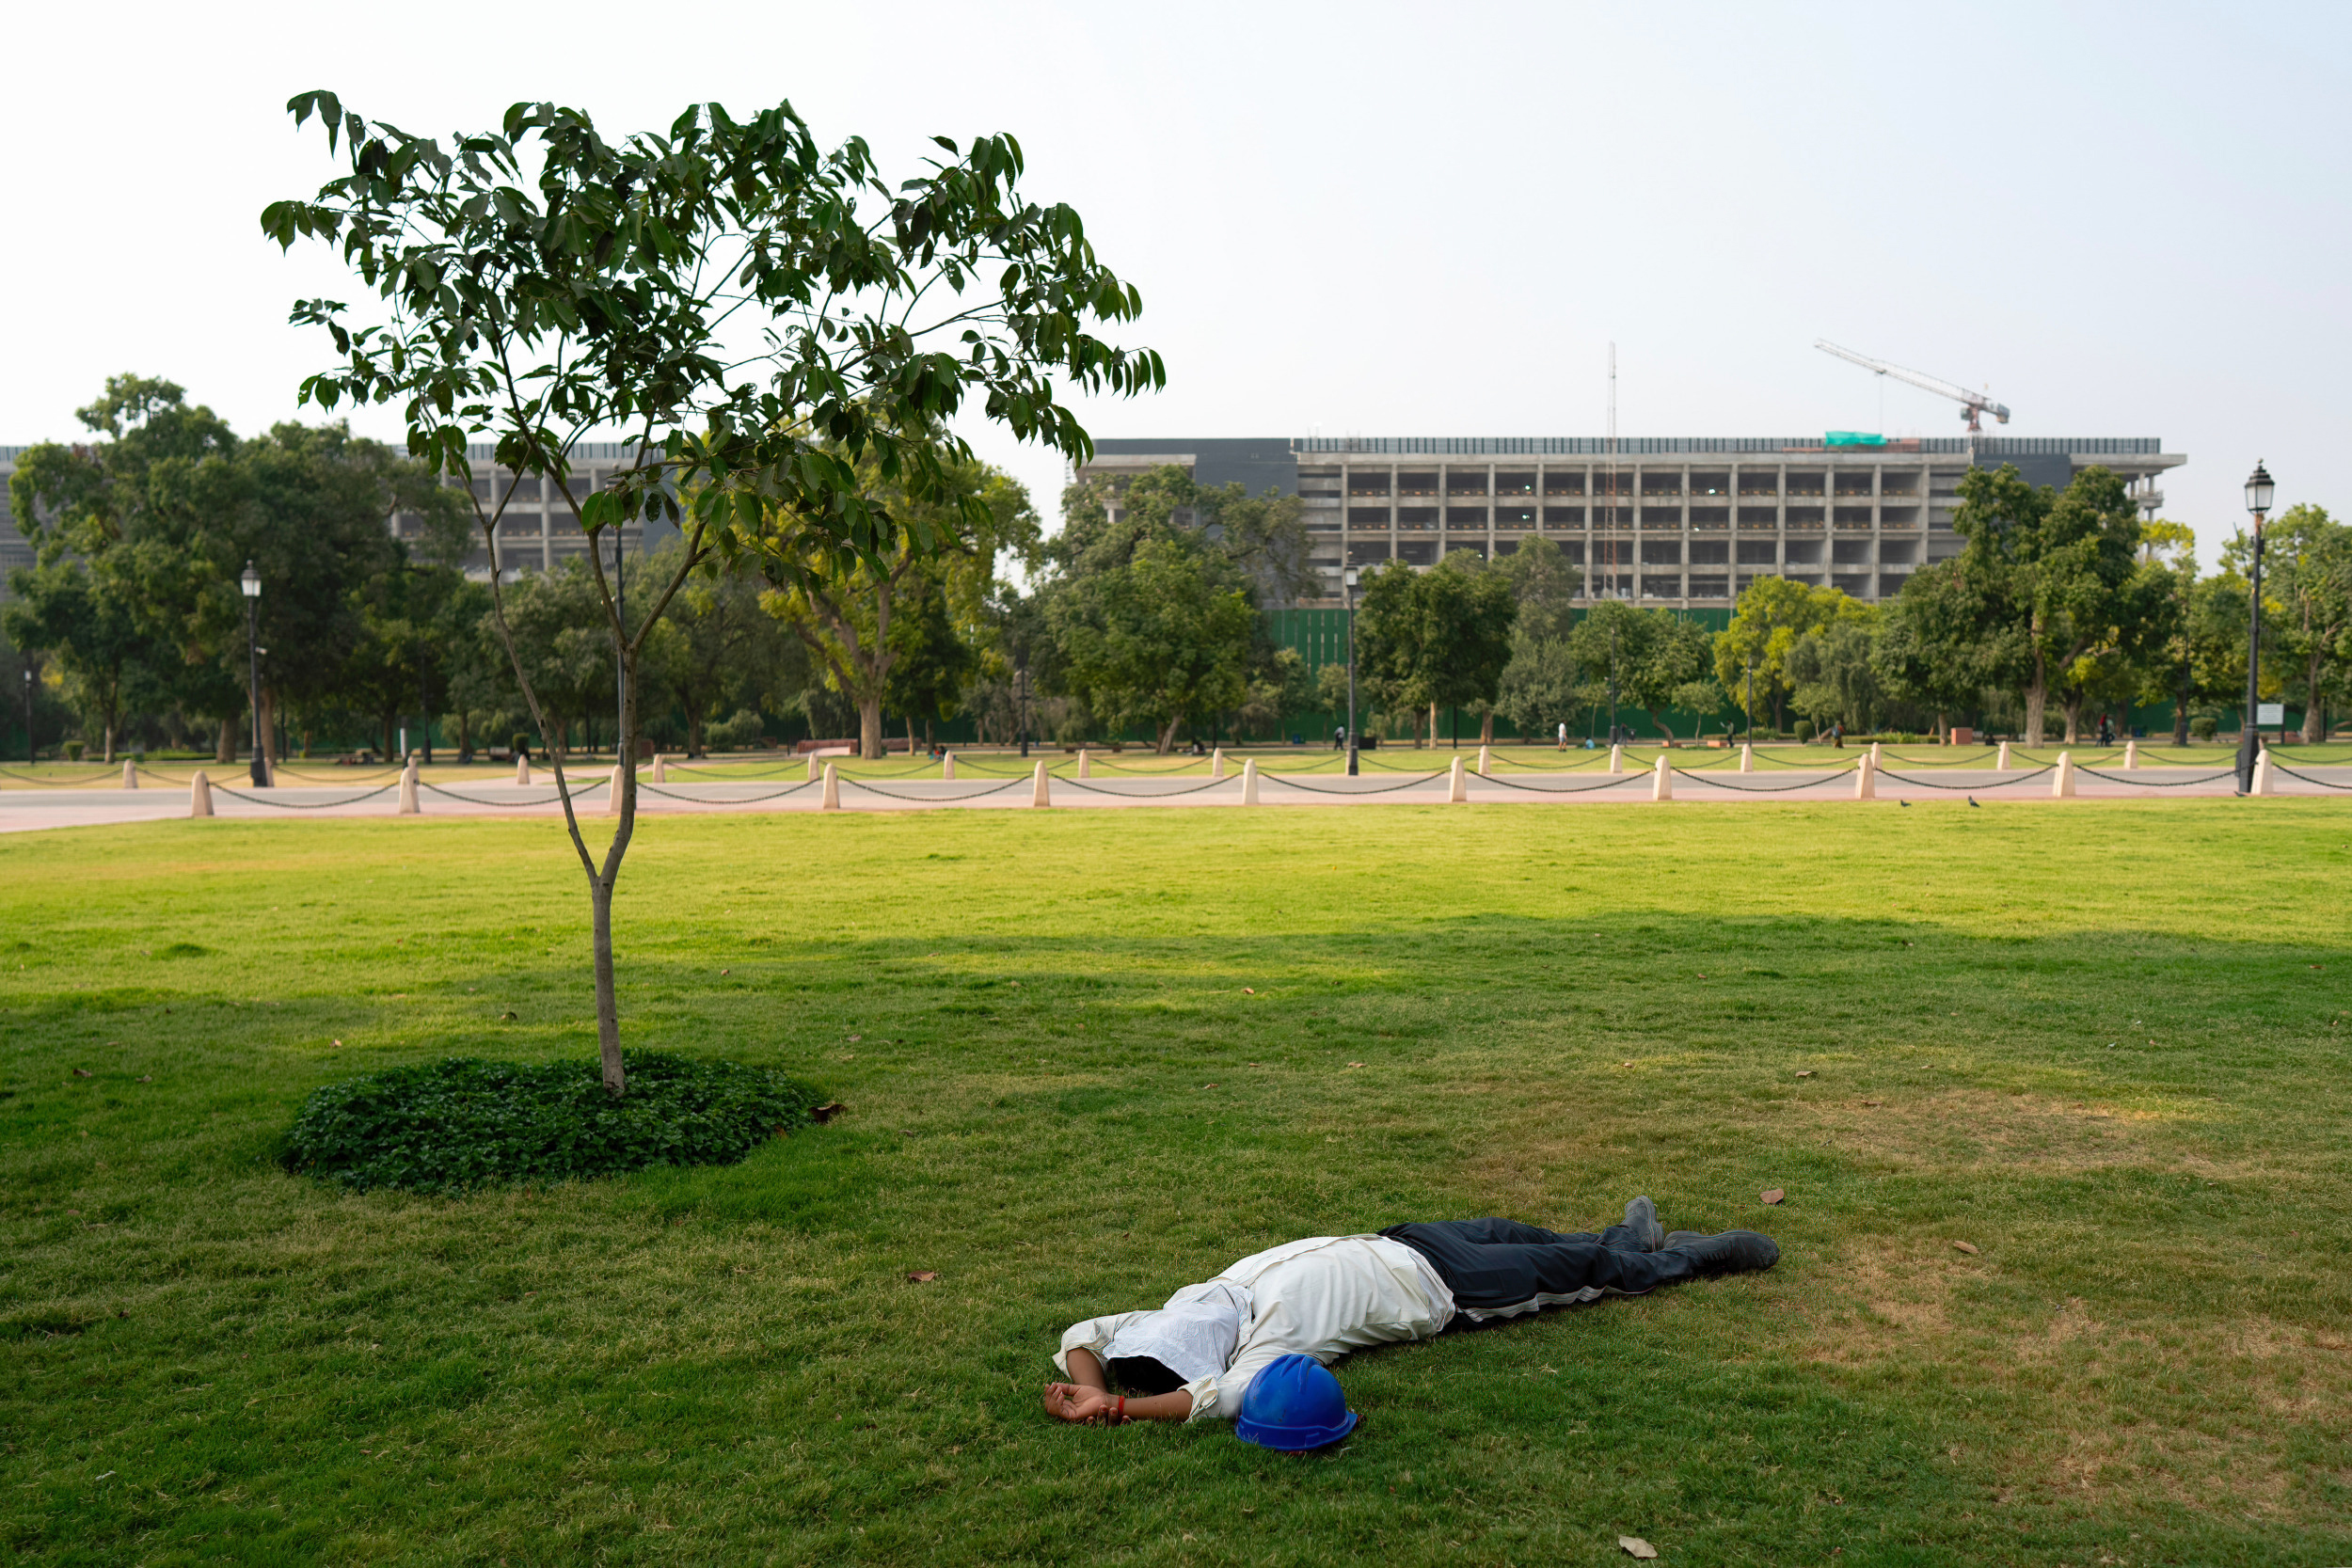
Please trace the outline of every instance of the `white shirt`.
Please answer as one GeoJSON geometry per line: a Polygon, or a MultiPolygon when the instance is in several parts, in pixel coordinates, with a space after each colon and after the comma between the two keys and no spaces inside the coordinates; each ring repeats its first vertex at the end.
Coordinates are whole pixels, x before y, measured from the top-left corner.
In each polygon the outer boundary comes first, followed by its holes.
{"type": "MultiPolygon", "coordinates": [[[[1286,1354],[1306,1354],[1327,1365],[1351,1350],[1384,1343],[1430,1338],[1442,1331],[1456,1310],[1451,1293],[1422,1256],[1399,1243],[1372,1234],[1299,1240],[1241,1259],[1203,1285],[1186,1287],[1169,1299],[1169,1307],[1200,1303],[1212,1288],[1228,1285],[1246,1294],[1251,1317],[1241,1328],[1230,1363],[1218,1373],[1189,1378],[1184,1388],[1193,1399],[1188,1419],[1235,1417],[1249,1384],[1260,1370],[1286,1354]]],[[[1082,1347],[1104,1361],[1111,1344],[1126,1331],[1137,1338],[1155,1330],[1152,1312],[1127,1312],[1087,1320],[1066,1330],[1055,1361],[1067,1377],[1069,1351],[1082,1347]]]]}

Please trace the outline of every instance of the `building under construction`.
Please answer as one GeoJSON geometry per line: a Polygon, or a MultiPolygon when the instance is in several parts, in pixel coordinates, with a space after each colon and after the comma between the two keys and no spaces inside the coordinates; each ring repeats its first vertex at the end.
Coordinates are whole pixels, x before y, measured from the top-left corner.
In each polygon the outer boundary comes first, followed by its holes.
{"type": "Polygon", "coordinates": [[[2014,465],[2029,482],[2064,487],[2079,470],[2102,465],[2122,475],[2147,515],[2161,506],[2160,474],[2187,461],[2152,437],[2086,438],[1948,437],[1894,441],[1838,435],[1824,438],[1382,437],[1102,439],[1079,477],[1120,483],[1151,467],[1174,464],[1203,483],[1298,495],[1331,604],[1339,602],[1341,568],[1400,560],[1423,568],[1460,549],[1493,560],[1537,535],[1551,540],[1584,571],[1585,594],[1689,610],[1724,610],[1754,580],[1774,576],[1837,588],[1861,600],[1890,598],[1918,567],[1960,552],[1952,523],[1958,483],[1970,467],[2014,465]]]}

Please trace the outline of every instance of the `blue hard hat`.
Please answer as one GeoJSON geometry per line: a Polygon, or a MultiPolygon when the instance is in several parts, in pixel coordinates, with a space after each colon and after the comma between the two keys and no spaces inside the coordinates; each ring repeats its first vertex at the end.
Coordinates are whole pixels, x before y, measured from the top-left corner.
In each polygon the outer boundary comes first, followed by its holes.
{"type": "Polygon", "coordinates": [[[1300,1353],[1280,1356],[1256,1374],[1244,1395],[1235,1429],[1237,1436],[1264,1448],[1286,1451],[1304,1451],[1332,1444],[1346,1436],[1356,1426],[1359,1418],[1347,1409],[1337,1379],[1314,1358],[1300,1353]]]}

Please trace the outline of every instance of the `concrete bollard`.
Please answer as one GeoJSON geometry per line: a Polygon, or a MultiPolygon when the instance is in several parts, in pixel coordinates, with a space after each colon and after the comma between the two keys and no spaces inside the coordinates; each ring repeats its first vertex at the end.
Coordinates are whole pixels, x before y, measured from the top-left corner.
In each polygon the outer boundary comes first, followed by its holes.
{"type": "Polygon", "coordinates": [[[1872,753],[1867,753],[1858,760],[1853,799],[1860,800],[1876,799],[1875,786],[1876,761],[1875,754],[1876,747],[1874,742],[1872,753]]]}
{"type": "Polygon", "coordinates": [[[2057,765],[2052,790],[2053,799],[2067,799],[2074,797],[2074,762],[2071,752],[2062,752],[2057,765]]]}
{"type": "Polygon", "coordinates": [[[619,816],[622,811],[623,784],[628,770],[617,764],[611,771],[604,812],[608,816],[619,816]]]}
{"type": "Polygon", "coordinates": [[[2127,739],[2123,765],[2124,770],[2138,770],[2139,763],[2136,738],[2127,739]]]}
{"type": "Polygon", "coordinates": [[[1870,746],[1868,753],[1868,762],[1874,769],[1882,764],[1881,742],[1874,740],[1870,746]]]}
{"type": "Polygon", "coordinates": [[[1486,745],[1481,744],[1476,770],[1481,777],[1491,777],[1491,766],[1490,748],[1486,745]]]}
{"type": "Polygon", "coordinates": [[[2004,740],[1999,744],[1995,766],[1997,770],[2008,770],[2011,768],[2010,752],[2010,742],[2004,740]]]}
{"type": "Polygon", "coordinates": [[[666,784],[666,757],[661,753],[656,752],[653,761],[651,783],[658,784],[666,784]]]}
{"type": "Polygon", "coordinates": [[[834,763],[828,762],[823,765],[821,775],[823,782],[819,810],[835,811],[840,810],[840,796],[837,773],[834,763]]]}
{"type": "Polygon", "coordinates": [[[1041,760],[1036,764],[1031,805],[1035,808],[1050,807],[1051,802],[1048,767],[1046,763],[1041,760]]]}
{"type": "Polygon", "coordinates": [[[135,790],[138,788],[135,766],[131,759],[126,758],[123,764],[121,788],[128,790],[135,790]]]}
{"type": "Polygon", "coordinates": [[[1743,774],[1754,772],[1753,745],[1748,743],[1741,743],[1738,771],[1743,774]]]}
{"type": "MultiPolygon", "coordinates": [[[[813,752],[808,754],[807,763],[807,782],[814,782],[820,777],[819,761],[817,754],[813,752]]],[[[830,763],[825,766],[830,768],[830,763]]]]}
{"type": "Polygon", "coordinates": [[[1468,799],[1464,760],[1457,755],[1452,759],[1449,775],[1449,789],[1448,800],[1450,803],[1466,802],[1468,799]]]}
{"type": "Polygon", "coordinates": [[[1243,774],[1243,787],[1241,804],[1245,806],[1254,806],[1259,804],[1259,778],[1255,757],[1245,759],[1243,774]]]}
{"type": "Polygon", "coordinates": [[[395,815],[421,815],[418,778],[418,764],[416,758],[412,753],[401,776],[395,815]]]}
{"type": "Polygon", "coordinates": [[[1669,759],[1661,753],[1656,761],[1653,772],[1653,786],[1651,798],[1655,802],[1673,800],[1673,774],[1669,759]]]}
{"type": "Polygon", "coordinates": [[[1090,749],[1082,747],[1079,752],[1076,776],[1081,779],[1090,778],[1090,749]]]}
{"type": "Polygon", "coordinates": [[[191,818],[209,818],[215,816],[209,780],[205,772],[199,769],[192,777],[190,787],[190,804],[189,815],[191,818]]]}
{"type": "Polygon", "coordinates": [[[942,781],[952,782],[955,778],[955,760],[952,752],[947,752],[943,754],[942,768],[942,781]]]}
{"type": "Polygon", "coordinates": [[[2249,792],[2253,796],[2268,797],[2276,793],[2273,776],[2271,753],[2266,746],[2258,750],[2249,792]]]}
{"type": "Polygon", "coordinates": [[[1221,747],[1215,750],[1212,760],[1211,778],[1216,779],[1222,779],[1226,776],[1224,752],[1221,747]]]}
{"type": "Polygon", "coordinates": [[[518,787],[528,787],[532,783],[530,762],[528,752],[517,754],[515,784],[518,787]]]}
{"type": "Polygon", "coordinates": [[[1624,770],[1623,764],[1623,748],[1621,744],[1613,744],[1610,754],[1608,772],[1613,775],[1622,774],[1624,770]]]}

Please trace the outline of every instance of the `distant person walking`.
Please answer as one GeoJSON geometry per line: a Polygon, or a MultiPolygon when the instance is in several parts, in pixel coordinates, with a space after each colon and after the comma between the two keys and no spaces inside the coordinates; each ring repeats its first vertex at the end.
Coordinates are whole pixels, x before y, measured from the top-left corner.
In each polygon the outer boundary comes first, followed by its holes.
{"type": "Polygon", "coordinates": [[[1564,752],[1568,749],[1568,730],[1565,721],[1561,721],[1557,728],[1557,749],[1564,752]]]}
{"type": "Polygon", "coordinates": [[[1841,719],[1833,721],[1832,729],[1833,742],[1834,747],[1842,749],[1845,731],[1841,719]]]}

